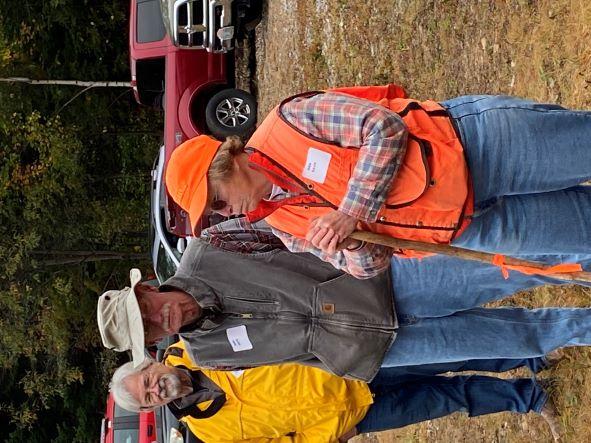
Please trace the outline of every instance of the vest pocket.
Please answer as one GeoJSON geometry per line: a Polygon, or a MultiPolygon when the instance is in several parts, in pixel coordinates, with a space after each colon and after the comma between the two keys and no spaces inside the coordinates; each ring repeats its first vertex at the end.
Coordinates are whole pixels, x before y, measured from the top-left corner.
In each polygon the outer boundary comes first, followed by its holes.
{"type": "Polygon", "coordinates": [[[279,302],[271,299],[258,299],[235,296],[229,296],[225,295],[223,299],[224,310],[239,312],[247,310],[249,312],[276,312],[279,308],[279,302]]]}
{"type": "Polygon", "coordinates": [[[429,142],[409,134],[407,152],[399,171],[395,178],[389,195],[385,207],[389,209],[395,209],[411,205],[424,195],[430,186],[437,184],[432,181],[429,159],[432,155],[432,148],[429,142]]]}
{"type": "Polygon", "coordinates": [[[394,318],[393,301],[392,293],[388,278],[388,274],[384,272],[378,276],[364,280],[357,279],[347,274],[343,274],[317,285],[316,290],[316,298],[314,302],[314,315],[322,322],[330,323],[348,329],[359,328],[363,329],[384,330],[393,329],[396,325],[394,318]]]}

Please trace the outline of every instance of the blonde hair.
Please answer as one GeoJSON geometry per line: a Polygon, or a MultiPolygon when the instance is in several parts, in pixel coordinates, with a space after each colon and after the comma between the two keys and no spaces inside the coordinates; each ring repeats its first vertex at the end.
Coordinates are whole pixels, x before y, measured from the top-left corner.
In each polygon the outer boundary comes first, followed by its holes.
{"type": "Polygon", "coordinates": [[[228,179],[233,171],[234,167],[234,158],[240,154],[245,152],[244,148],[244,144],[238,136],[229,136],[220,146],[216,154],[213,159],[208,171],[208,180],[213,180],[222,181],[228,179]]]}

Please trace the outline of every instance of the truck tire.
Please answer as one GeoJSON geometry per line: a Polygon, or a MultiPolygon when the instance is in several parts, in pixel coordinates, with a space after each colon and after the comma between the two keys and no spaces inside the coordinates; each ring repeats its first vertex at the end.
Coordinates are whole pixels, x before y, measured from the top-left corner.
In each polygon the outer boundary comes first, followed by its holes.
{"type": "Polygon", "coordinates": [[[207,125],[212,134],[218,139],[223,140],[228,136],[234,135],[243,136],[248,136],[255,126],[257,113],[256,100],[252,95],[242,90],[236,89],[226,89],[219,92],[212,97],[207,104],[205,113],[207,125]]]}

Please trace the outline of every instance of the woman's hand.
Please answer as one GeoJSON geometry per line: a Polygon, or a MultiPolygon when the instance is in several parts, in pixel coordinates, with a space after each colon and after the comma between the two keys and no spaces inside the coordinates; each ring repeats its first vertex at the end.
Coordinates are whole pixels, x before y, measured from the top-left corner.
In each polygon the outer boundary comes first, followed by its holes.
{"type": "Polygon", "coordinates": [[[333,254],[338,250],[351,246],[351,241],[345,241],[347,238],[356,228],[358,220],[337,210],[333,211],[321,217],[314,219],[310,224],[308,232],[306,236],[306,240],[310,241],[314,246],[329,254],[333,254]]]}

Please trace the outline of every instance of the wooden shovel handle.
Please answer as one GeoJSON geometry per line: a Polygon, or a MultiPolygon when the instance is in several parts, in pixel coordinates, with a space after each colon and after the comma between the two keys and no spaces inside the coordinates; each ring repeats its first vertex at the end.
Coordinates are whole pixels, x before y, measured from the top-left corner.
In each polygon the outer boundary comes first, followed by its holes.
{"type": "MultiPolygon", "coordinates": [[[[495,254],[470,250],[443,244],[436,244],[400,239],[385,235],[364,231],[355,231],[348,237],[358,240],[378,244],[396,249],[406,249],[418,251],[451,256],[463,259],[477,261],[492,264],[495,254]]],[[[505,257],[505,265],[523,266],[545,270],[549,269],[553,265],[532,261],[519,259],[511,257],[505,257]]],[[[551,274],[551,277],[568,281],[577,281],[591,282],[591,272],[576,272],[572,273],[561,273],[551,274]]]]}

